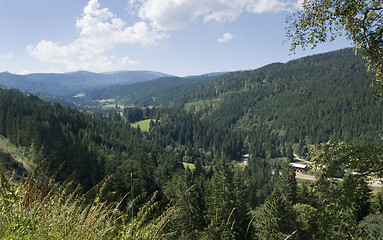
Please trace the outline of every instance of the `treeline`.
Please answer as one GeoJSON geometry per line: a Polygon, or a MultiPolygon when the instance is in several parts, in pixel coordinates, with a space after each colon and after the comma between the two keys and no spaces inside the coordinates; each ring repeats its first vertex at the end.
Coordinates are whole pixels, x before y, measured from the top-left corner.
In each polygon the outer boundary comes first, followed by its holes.
{"type": "MultiPolygon", "coordinates": [[[[222,152],[234,160],[239,160],[242,152],[243,144],[242,134],[229,128],[220,128],[215,123],[202,120],[192,114],[179,109],[161,108],[154,107],[150,108],[139,108],[125,107],[122,112],[122,117],[113,117],[116,119],[130,123],[138,122],[144,120],[151,120],[150,125],[150,131],[147,137],[164,148],[173,148],[182,149],[181,156],[185,156],[185,150],[187,155],[191,156],[196,153],[203,152],[207,155],[221,156],[222,152]]],[[[195,157],[190,158],[186,162],[194,162],[195,157]]]]}

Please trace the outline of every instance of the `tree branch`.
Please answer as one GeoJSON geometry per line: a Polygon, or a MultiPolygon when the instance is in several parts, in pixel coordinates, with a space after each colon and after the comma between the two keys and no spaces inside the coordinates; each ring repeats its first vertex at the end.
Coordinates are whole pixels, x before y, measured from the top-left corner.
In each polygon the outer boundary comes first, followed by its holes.
{"type": "Polygon", "coordinates": [[[294,232],[285,238],[285,240],[287,240],[291,238],[297,231],[296,229],[294,232]]]}
{"type": "Polygon", "coordinates": [[[378,168],[374,169],[373,169],[363,173],[354,174],[359,177],[360,177],[368,175],[372,173],[378,172],[383,170],[383,167],[378,168]]]}
{"type": "Polygon", "coordinates": [[[368,10],[376,11],[381,10],[383,9],[383,3],[380,5],[378,5],[368,8],[368,10]]]}

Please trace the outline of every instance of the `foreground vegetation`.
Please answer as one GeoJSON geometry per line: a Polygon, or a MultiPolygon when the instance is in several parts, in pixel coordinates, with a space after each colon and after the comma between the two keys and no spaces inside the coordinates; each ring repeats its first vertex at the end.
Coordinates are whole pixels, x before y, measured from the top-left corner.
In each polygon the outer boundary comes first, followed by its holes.
{"type": "MultiPolygon", "coordinates": [[[[175,195],[174,202],[164,208],[160,206],[157,193],[149,197],[134,216],[129,215],[132,205],[123,211],[119,208],[122,201],[116,202],[106,202],[105,193],[109,178],[102,182],[83,195],[79,188],[74,188],[71,183],[59,184],[36,170],[22,181],[18,183],[0,174],[0,239],[283,239],[287,238],[292,239],[380,239],[383,235],[382,225],[383,221],[383,191],[381,190],[373,197],[363,181],[358,181],[354,188],[350,178],[346,178],[344,182],[331,182],[328,189],[321,188],[322,184],[296,184],[293,171],[286,169],[282,171],[272,193],[265,202],[253,211],[238,218],[238,214],[246,210],[246,202],[235,206],[233,195],[242,194],[240,188],[232,188],[238,181],[238,176],[231,176],[227,162],[221,160],[219,167],[219,175],[213,176],[211,184],[214,194],[207,198],[215,206],[209,214],[213,214],[210,224],[204,225],[204,221],[209,220],[208,214],[205,218],[201,212],[192,210],[199,204],[206,203],[204,199],[198,199],[198,192],[204,184],[198,181],[188,187],[183,176],[173,176],[172,184],[177,185],[180,192],[166,193],[175,195]],[[226,178],[234,182],[225,182],[226,190],[219,182],[226,178]],[[325,206],[320,203],[326,201],[325,206]],[[342,214],[338,213],[341,208],[342,214]]],[[[186,170],[185,175],[190,177],[190,171],[186,170]]]]}
{"type": "Polygon", "coordinates": [[[163,231],[166,224],[173,209],[169,209],[160,216],[155,215],[156,204],[154,203],[155,195],[143,206],[137,216],[132,219],[127,219],[127,215],[118,210],[118,205],[109,203],[102,201],[102,191],[105,186],[101,186],[83,195],[79,194],[78,190],[73,190],[69,183],[62,185],[55,183],[52,178],[45,178],[41,176],[32,175],[26,178],[22,183],[16,184],[2,174],[0,176],[0,185],[1,189],[0,194],[0,239],[162,239],[164,235],[163,231]],[[95,195],[93,191],[100,190],[95,195]],[[87,196],[92,194],[96,196],[91,197],[87,196]]]}

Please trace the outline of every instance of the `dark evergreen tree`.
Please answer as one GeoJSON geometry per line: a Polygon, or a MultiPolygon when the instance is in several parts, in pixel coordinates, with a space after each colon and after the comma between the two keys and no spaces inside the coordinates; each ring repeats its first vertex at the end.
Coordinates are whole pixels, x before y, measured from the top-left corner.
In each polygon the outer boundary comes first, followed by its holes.
{"type": "Polygon", "coordinates": [[[275,191],[266,201],[266,202],[257,209],[254,216],[255,220],[256,230],[256,234],[259,239],[269,239],[271,240],[284,239],[288,236],[296,231],[296,226],[294,216],[293,208],[291,202],[287,200],[285,196],[280,194],[275,191]]]}
{"type": "Polygon", "coordinates": [[[246,201],[244,197],[243,185],[244,183],[239,175],[234,176],[234,173],[232,167],[225,156],[223,154],[218,161],[217,168],[210,182],[209,191],[207,198],[207,216],[208,226],[206,230],[209,239],[244,239],[246,232],[246,228],[248,220],[246,208],[246,201]]]}
{"type": "Polygon", "coordinates": [[[292,202],[290,203],[295,204],[297,199],[296,200],[297,194],[297,184],[295,171],[286,164],[280,173],[279,171],[277,183],[275,185],[274,190],[277,194],[282,195],[286,198],[286,200],[292,202]]]}

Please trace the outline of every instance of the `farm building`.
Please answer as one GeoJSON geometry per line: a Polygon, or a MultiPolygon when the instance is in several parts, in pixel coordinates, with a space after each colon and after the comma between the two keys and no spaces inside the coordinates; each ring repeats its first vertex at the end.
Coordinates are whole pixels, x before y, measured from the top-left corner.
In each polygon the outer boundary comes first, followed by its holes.
{"type": "Polygon", "coordinates": [[[295,170],[297,172],[299,172],[304,171],[308,169],[307,165],[295,163],[291,163],[289,164],[291,168],[295,170]]]}

